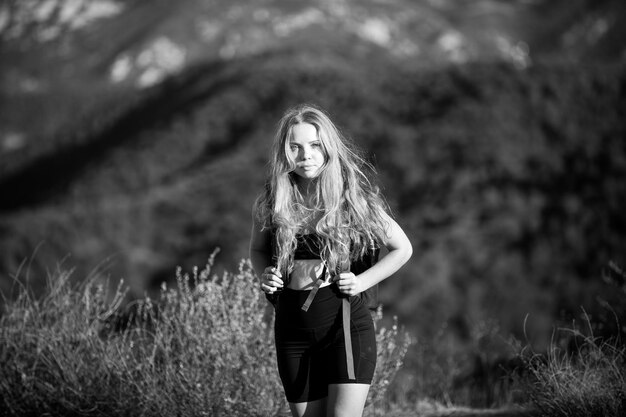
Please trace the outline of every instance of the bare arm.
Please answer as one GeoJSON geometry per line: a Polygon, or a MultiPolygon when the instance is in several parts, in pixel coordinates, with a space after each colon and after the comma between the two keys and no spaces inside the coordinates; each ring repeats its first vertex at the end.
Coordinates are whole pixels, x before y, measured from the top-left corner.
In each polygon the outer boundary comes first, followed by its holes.
{"type": "Polygon", "coordinates": [[[249,254],[252,266],[255,272],[261,279],[261,289],[267,293],[273,293],[277,287],[282,287],[283,283],[280,273],[272,266],[271,239],[271,235],[269,230],[263,230],[262,226],[257,220],[253,212],[253,217],[251,235],[249,247],[249,254]]]}
{"type": "Polygon", "coordinates": [[[383,257],[374,265],[359,275],[356,280],[352,273],[342,273],[337,281],[340,290],[349,295],[355,295],[366,290],[387,278],[397,271],[408,261],[412,254],[412,246],[407,236],[397,222],[385,213],[382,214],[388,225],[386,240],[382,244],[388,249],[388,253],[383,257]]]}
{"type": "Polygon", "coordinates": [[[271,247],[270,234],[268,230],[262,231],[262,227],[261,227],[253,213],[253,217],[250,242],[249,247],[249,254],[253,269],[260,277],[267,266],[271,265],[271,247]]]}

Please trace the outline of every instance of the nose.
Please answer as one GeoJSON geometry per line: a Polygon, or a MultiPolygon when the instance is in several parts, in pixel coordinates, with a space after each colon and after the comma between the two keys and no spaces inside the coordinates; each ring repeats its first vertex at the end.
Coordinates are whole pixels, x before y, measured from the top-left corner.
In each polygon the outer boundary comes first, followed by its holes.
{"type": "Polygon", "coordinates": [[[305,160],[310,158],[311,157],[311,153],[309,147],[306,147],[306,146],[301,149],[301,156],[300,154],[301,159],[305,160]]]}

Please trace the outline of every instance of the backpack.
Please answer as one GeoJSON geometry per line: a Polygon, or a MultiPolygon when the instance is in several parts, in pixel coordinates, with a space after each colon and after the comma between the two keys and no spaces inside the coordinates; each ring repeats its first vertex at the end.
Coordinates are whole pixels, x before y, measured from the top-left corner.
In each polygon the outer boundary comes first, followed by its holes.
{"type": "MultiPolygon", "coordinates": [[[[356,275],[360,274],[378,262],[380,251],[380,245],[376,240],[371,240],[363,257],[351,264],[350,271],[356,275]]],[[[375,310],[379,307],[378,294],[378,283],[357,295],[362,298],[367,307],[371,310],[375,310]]]]}
{"type": "MultiPolygon", "coordinates": [[[[376,240],[371,240],[363,257],[354,262],[351,263],[350,270],[353,274],[357,275],[365,271],[378,262],[380,250],[380,245],[376,240]]],[[[368,309],[375,311],[379,307],[378,296],[378,284],[373,286],[362,292],[357,296],[362,298],[368,309]]],[[[277,265],[278,251],[275,235],[275,229],[272,227],[271,234],[271,251],[272,265],[277,265]]],[[[272,294],[265,293],[266,298],[275,306],[280,292],[275,292],[272,294]]]]}

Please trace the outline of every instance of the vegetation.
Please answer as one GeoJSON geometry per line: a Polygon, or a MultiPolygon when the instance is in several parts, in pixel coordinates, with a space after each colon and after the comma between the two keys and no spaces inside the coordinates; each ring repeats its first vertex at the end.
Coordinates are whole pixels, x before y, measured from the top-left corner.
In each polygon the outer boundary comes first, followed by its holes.
{"type": "MultiPolygon", "coordinates": [[[[125,292],[121,280],[115,294],[108,294],[100,271],[96,271],[78,286],[70,284],[71,270],[60,268],[49,278],[47,292],[38,300],[23,286],[17,299],[7,302],[0,323],[0,396],[1,415],[137,416],[199,415],[267,416],[284,414],[286,407],[275,365],[271,308],[258,290],[256,279],[248,263],[242,262],[237,273],[211,274],[212,256],[204,269],[194,268],[191,276],[177,269],[174,289],[163,283],[158,299],[143,298],[123,308],[125,292]]],[[[365,416],[398,415],[412,411],[425,414],[454,409],[459,405],[521,406],[549,417],[622,416],[626,408],[626,350],[621,339],[594,336],[594,329],[601,324],[586,316],[587,329],[570,328],[556,332],[547,353],[535,352],[531,343],[524,347],[516,340],[502,340],[495,323],[484,323],[473,329],[474,348],[462,352],[444,331],[432,340],[416,340],[418,363],[410,379],[407,373],[399,373],[411,341],[407,333],[395,324],[385,327],[380,309],[376,316],[379,353],[377,369],[365,416]],[[480,375],[473,372],[476,368],[484,370],[480,375]]]]}
{"type": "MultiPolygon", "coordinates": [[[[416,255],[397,275],[381,284],[381,302],[416,338],[394,383],[380,391],[413,403],[429,398],[442,403],[486,407],[525,401],[525,393],[511,375],[527,372],[518,355],[526,334],[534,352],[551,352],[555,343],[550,337],[552,327],[578,320],[581,305],[590,315],[594,343],[625,339],[626,304],[623,294],[598,276],[609,260],[625,265],[626,227],[622,210],[626,203],[626,76],[624,63],[601,63],[600,56],[622,56],[622,27],[602,18],[600,11],[624,13],[620,2],[540,2],[532,9],[544,20],[558,15],[558,24],[546,33],[528,24],[534,34],[527,67],[496,61],[433,65],[427,48],[408,59],[334,30],[295,32],[282,41],[224,60],[196,62],[150,88],[137,91],[129,80],[112,85],[107,77],[111,64],[126,52],[139,55],[157,29],[169,25],[187,31],[187,24],[161,24],[178,3],[147,4],[59,41],[25,49],[51,21],[31,22],[12,19],[1,34],[4,78],[0,165],[0,289],[7,296],[7,318],[16,307],[40,311],[27,317],[65,317],[61,312],[47,312],[39,298],[50,299],[45,276],[50,265],[69,255],[76,272],[56,274],[93,291],[114,292],[113,283],[80,283],[97,260],[108,259],[104,275],[125,278],[129,291],[123,302],[134,300],[134,315],[151,297],[153,306],[161,302],[161,282],[178,287],[172,272],[179,263],[186,271],[203,262],[215,246],[223,250],[212,271],[233,271],[246,255],[251,203],[262,186],[268,146],[277,120],[286,107],[305,101],[322,105],[352,139],[365,149],[380,173],[380,182],[396,217],[412,240],[416,255]],[[581,53],[579,63],[541,60],[540,48],[555,49],[566,32],[569,48],[561,56],[581,53]],[[33,293],[26,296],[13,277],[25,258],[33,258],[30,273],[17,279],[33,293]],[[604,40],[592,45],[585,31],[596,31],[604,40]]],[[[432,19],[418,13],[428,27],[417,28],[414,40],[437,47],[437,36],[460,19],[432,19]]],[[[115,320],[113,327],[124,328],[105,346],[144,340],[149,328],[141,335],[115,320]]],[[[83,313],[73,335],[99,333],[99,314],[83,313]]],[[[214,17],[235,33],[250,22],[220,15],[215,1],[214,17]]],[[[51,12],[65,3],[56,1],[28,2],[51,5],[51,12]]],[[[465,6],[451,8],[458,18],[469,10],[465,6]]],[[[534,17],[513,13],[517,23],[534,17]]],[[[379,15],[363,8],[361,18],[379,15]]],[[[72,343],[82,349],[83,338],[72,343]]],[[[246,2],[230,2],[235,9],[246,2]]],[[[36,369],[43,365],[32,357],[36,369]]]]}
{"type": "MultiPolygon", "coordinates": [[[[523,352],[523,357],[530,376],[528,388],[529,398],[534,407],[547,417],[579,417],[596,416],[617,417],[626,414],[626,342],[623,337],[624,329],[617,314],[613,313],[612,323],[602,316],[594,319],[583,310],[585,327],[580,328],[574,323],[567,327],[558,329],[553,336],[553,340],[547,353],[537,354],[530,350],[523,352]]],[[[623,298],[626,293],[626,274],[616,263],[609,263],[605,278],[623,298]]],[[[622,308],[623,304],[615,307],[622,308]]]]}
{"type": "Polygon", "coordinates": [[[438,401],[486,407],[505,401],[487,383],[502,367],[515,368],[516,349],[507,340],[523,340],[525,329],[538,352],[548,350],[552,325],[577,318],[581,306],[606,327],[596,330],[598,337],[622,332],[604,305],[614,306],[620,323],[626,320],[621,293],[597,277],[610,258],[623,265],[626,229],[622,212],[626,201],[626,175],[624,67],[578,67],[538,64],[523,71],[502,63],[472,63],[427,70],[377,57],[346,57],[336,50],[276,52],[238,60],[199,65],[147,91],[123,97],[113,94],[90,115],[78,119],[40,147],[31,147],[2,161],[0,210],[0,283],[8,298],[12,298],[9,274],[42,242],[27,283],[41,295],[46,268],[70,252],[77,269],[74,278],[85,276],[96,259],[112,258],[106,273],[127,279],[130,299],[159,298],[161,281],[174,284],[171,272],[177,263],[188,269],[202,262],[213,247],[223,248],[216,270],[233,270],[246,254],[251,203],[262,185],[267,149],[277,119],[288,105],[311,100],[325,107],[348,135],[371,154],[392,209],[412,240],[416,255],[396,276],[381,285],[381,302],[421,341],[409,350],[401,378],[420,382],[408,397],[419,398],[426,392],[438,401]]]}
{"type": "Polygon", "coordinates": [[[421,408],[426,403],[483,407],[530,403],[554,415],[623,412],[623,342],[626,337],[626,303],[623,274],[613,267],[600,274],[610,260],[625,266],[626,228],[626,70],[623,51],[624,25],[615,24],[626,10],[620,0],[587,1],[485,2],[477,16],[474,4],[446,6],[442,2],[323,4],[320,9],[344,14],[329,28],[313,24],[285,35],[273,27],[317,6],[277,1],[262,6],[280,12],[269,20],[256,4],[240,1],[149,2],[107,11],[120,14],[77,29],[97,0],[6,1],[0,7],[1,74],[0,155],[0,292],[4,293],[0,366],[2,397],[14,407],[30,404],[19,400],[32,393],[36,412],[100,413],[202,410],[244,412],[245,403],[227,401],[274,390],[277,385],[258,387],[221,377],[245,370],[256,360],[272,375],[267,359],[272,324],[259,301],[233,307],[236,321],[249,312],[249,319],[232,335],[222,300],[206,308],[200,284],[171,273],[177,264],[188,270],[204,261],[213,247],[223,248],[205,284],[219,294],[242,291],[234,277],[250,278],[245,267],[231,275],[246,255],[251,203],[261,187],[274,124],[287,106],[310,101],[325,107],[344,132],[365,149],[380,174],[380,182],[396,217],[412,240],[416,255],[397,275],[381,284],[381,302],[416,338],[395,378],[392,358],[401,358],[405,341],[387,317],[379,318],[380,338],[401,337],[388,350],[368,412],[377,414],[391,407],[421,408]],[[137,90],[133,83],[144,69],[138,59],[156,38],[170,37],[190,51],[188,66],[151,87],[137,90]],[[407,56],[358,37],[351,24],[386,21],[389,17],[391,39],[409,47],[407,56]],[[463,35],[479,60],[453,65],[442,51],[447,34],[463,35]],[[110,83],[111,67],[123,57],[137,64],[128,79],[110,83]],[[505,40],[526,39],[508,49],[522,61],[497,61],[505,40]],[[68,255],[76,271],[57,271],[47,280],[47,269],[68,255]],[[192,29],[224,28],[221,34],[201,41],[192,29]],[[128,289],[114,297],[118,288],[103,276],[124,277],[128,289]],[[551,335],[554,326],[567,328],[583,320],[590,330],[574,328],[551,335]],[[221,328],[202,328],[211,313],[220,319],[221,328]],[[86,280],[95,261],[106,259],[106,267],[86,280]],[[198,353],[205,338],[220,341],[198,353]],[[32,260],[25,276],[18,273],[27,258],[32,260]],[[176,404],[164,386],[185,400],[176,404]],[[239,343],[228,351],[222,341],[239,343]]]}
{"type": "Polygon", "coordinates": [[[528,366],[534,381],[530,386],[529,395],[532,403],[536,409],[540,410],[543,417],[589,417],[593,416],[614,417],[623,416],[626,412],[626,348],[620,340],[604,340],[594,337],[593,334],[585,335],[580,329],[565,329],[566,334],[558,335],[547,355],[533,355],[527,358],[528,366]]]}
{"type": "MultiPolygon", "coordinates": [[[[108,294],[99,274],[94,274],[77,287],[69,283],[71,271],[60,269],[50,277],[47,293],[38,301],[23,287],[17,299],[6,304],[0,323],[0,414],[17,416],[34,415],[101,416],[171,416],[175,415],[212,416],[268,416],[277,414],[284,409],[285,401],[276,370],[272,320],[265,297],[261,296],[255,276],[247,263],[242,263],[237,273],[226,273],[220,276],[210,274],[212,258],[203,270],[194,269],[191,276],[177,271],[175,288],[168,288],[164,282],[158,299],[138,299],[132,308],[120,308],[124,295],[121,285],[115,294],[108,294]]],[[[387,408],[387,390],[401,364],[409,343],[408,335],[396,326],[378,329],[379,363],[369,400],[368,416],[382,415],[387,408]]]]}

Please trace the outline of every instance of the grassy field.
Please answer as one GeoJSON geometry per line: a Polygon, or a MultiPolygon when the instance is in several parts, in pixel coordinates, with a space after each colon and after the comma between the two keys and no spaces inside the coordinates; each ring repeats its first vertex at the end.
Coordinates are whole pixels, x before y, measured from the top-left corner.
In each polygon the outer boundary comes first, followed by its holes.
{"type": "MultiPolygon", "coordinates": [[[[108,294],[102,277],[97,270],[78,286],[70,284],[71,271],[59,268],[48,277],[48,287],[44,297],[37,299],[23,286],[18,298],[7,303],[0,319],[0,414],[10,416],[49,415],[80,416],[264,416],[285,415],[286,405],[276,370],[271,308],[258,289],[257,279],[245,261],[236,273],[211,274],[212,257],[203,269],[194,268],[191,274],[176,270],[176,286],[169,289],[164,282],[158,299],[144,298],[124,306],[125,292],[122,280],[114,294],[108,294]]],[[[443,336],[439,340],[415,341],[395,322],[389,326],[382,325],[380,309],[376,316],[379,354],[377,370],[366,408],[366,416],[445,415],[480,415],[478,411],[456,406],[455,401],[468,402],[462,397],[490,393],[490,402],[511,411],[501,415],[520,415],[538,411],[538,415],[556,417],[621,416],[626,410],[626,357],[621,340],[594,338],[590,320],[586,329],[563,329],[556,333],[550,350],[545,354],[533,352],[531,347],[518,345],[516,365],[484,380],[467,381],[461,390],[454,385],[454,376],[458,376],[461,364],[456,361],[443,336]],[[411,381],[396,378],[411,342],[420,344],[422,353],[419,371],[411,381]]],[[[482,345],[483,355],[489,355],[490,346],[482,345]]]]}
{"type": "MultiPolygon", "coordinates": [[[[128,416],[271,416],[281,412],[286,405],[276,368],[272,326],[273,316],[248,264],[243,262],[238,272],[210,276],[210,262],[204,270],[194,269],[190,277],[178,270],[175,289],[163,286],[160,298],[137,300],[133,305],[122,307],[124,296],[123,286],[114,294],[106,294],[106,288],[95,273],[76,288],[69,283],[70,270],[58,270],[49,279],[49,286],[45,296],[36,301],[25,288],[16,300],[8,304],[0,320],[0,381],[1,415],[128,416]]],[[[383,415],[388,400],[388,389],[404,358],[411,338],[396,325],[378,328],[379,364],[369,399],[368,415],[383,415]]]]}

